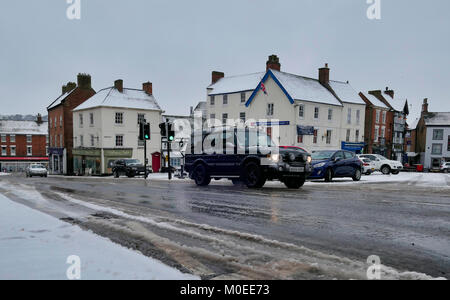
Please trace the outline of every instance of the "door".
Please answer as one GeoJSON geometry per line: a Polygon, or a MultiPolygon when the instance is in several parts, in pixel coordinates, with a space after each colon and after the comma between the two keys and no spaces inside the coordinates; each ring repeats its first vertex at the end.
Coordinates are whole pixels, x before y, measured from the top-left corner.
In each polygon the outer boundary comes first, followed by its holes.
{"type": "Polygon", "coordinates": [[[159,173],[161,166],[161,154],[157,152],[156,152],[152,154],[152,171],[155,173],[159,173]]]}
{"type": "Polygon", "coordinates": [[[346,164],[344,154],[341,150],[334,155],[334,159],[339,159],[334,164],[333,170],[334,168],[334,175],[337,176],[344,176],[345,174],[345,166],[346,164]]]}

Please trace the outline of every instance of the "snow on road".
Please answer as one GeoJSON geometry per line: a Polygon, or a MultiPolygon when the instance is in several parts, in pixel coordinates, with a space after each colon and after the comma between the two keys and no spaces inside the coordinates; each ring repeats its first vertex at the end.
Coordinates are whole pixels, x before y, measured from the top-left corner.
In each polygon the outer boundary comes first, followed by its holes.
{"type": "Polygon", "coordinates": [[[0,194],[0,280],[21,279],[51,279],[62,280],[67,279],[66,273],[71,264],[67,263],[68,256],[77,255],[81,261],[81,279],[118,279],[154,279],[158,280],[167,279],[199,279],[191,275],[183,274],[177,270],[169,267],[156,260],[146,257],[139,253],[115,244],[106,239],[61,221],[55,218],[14,202],[0,194]]]}
{"type": "MultiPolygon", "coordinates": [[[[304,186],[330,185],[365,184],[394,183],[398,183],[423,187],[450,188],[450,174],[438,173],[413,173],[403,172],[398,175],[384,175],[379,172],[377,172],[369,176],[363,176],[360,182],[355,182],[350,178],[336,178],[330,183],[326,183],[322,180],[307,181],[304,186]]],[[[168,181],[168,175],[159,173],[158,174],[150,174],[148,180],[159,181],[168,181]]],[[[219,183],[224,183],[222,184],[231,183],[227,180],[222,180],[218,181],[212,181],[212,184],[219,183]]],[[[276,181],[274,182],[268,182],[267,185],[280,185],[285,186],[281,183],[276,181]]],[[[177,178],[173,178],[174,183],[175,182],[183,181],[177,178]]],[[[187,177],[184,181],[191,181],[187,177]]]]}

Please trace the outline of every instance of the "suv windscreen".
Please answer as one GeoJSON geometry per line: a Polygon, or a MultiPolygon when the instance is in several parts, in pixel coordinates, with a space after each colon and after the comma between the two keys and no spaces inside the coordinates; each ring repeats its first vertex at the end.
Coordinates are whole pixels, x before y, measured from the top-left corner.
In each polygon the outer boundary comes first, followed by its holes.
{"type": "Polygon", "coordinates": [[[131,159],[129,160],[125,160],[125,162],[126,166],[139,165],[140,163],[140,161],[139,160],[131,159]]]}
{"type": "Polygon", "coordinates": [[[240,130],[242,131],[237,131],[237,138],[239,145],[249,147],[272,147],[276,146],[274,142],[272,140],[270,136],[269,136],[265,133],[256,131],[248,130],[250,131],[246,131],[240,130]]]}

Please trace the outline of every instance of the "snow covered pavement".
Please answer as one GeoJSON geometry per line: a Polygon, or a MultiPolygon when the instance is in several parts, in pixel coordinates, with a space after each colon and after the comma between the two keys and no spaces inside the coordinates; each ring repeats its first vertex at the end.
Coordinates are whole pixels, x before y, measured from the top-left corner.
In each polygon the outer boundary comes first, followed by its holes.
{"type": "Polygon", "coordinates": [[[194,276],[183,274],[179,271],[169,267],[156,260],[147,257],[137,252],[115,244],[106,239],[59,220],[53,217],[14,202],[0,194],[0,280],[29,279],[37,279],[41,280],[50,279],[61,280],[68,279],[66,274],[68,269],[74,266],[74,262],[67,263],[68,258],[75,255],[80,258],[81,267],[80,271],[81,279],[95,280],[100,279],[139,279],[161,280],[166,279],[198,279],[194,276]]]}

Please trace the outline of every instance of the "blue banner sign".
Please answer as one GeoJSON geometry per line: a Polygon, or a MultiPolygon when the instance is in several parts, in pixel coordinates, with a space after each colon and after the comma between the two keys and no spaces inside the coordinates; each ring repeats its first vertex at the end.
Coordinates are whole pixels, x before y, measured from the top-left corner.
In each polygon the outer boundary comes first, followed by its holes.
{"type": "Polygon", "coordinates": [[[315,128],[312,126],[304,126],[298,125],[297,128],[297,133],[298,135],[309,136],[313,136],[314,134],[315,128]]]}
{"type": "Polygon", "coordinates": [[[286,126],[290,125],[290,121],[281,121],[277,122],[259,122],[253,123],[250,125],[257,126],[286,126]]]}

